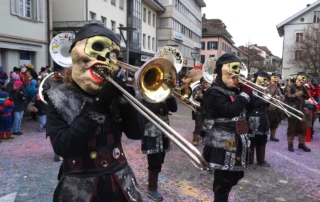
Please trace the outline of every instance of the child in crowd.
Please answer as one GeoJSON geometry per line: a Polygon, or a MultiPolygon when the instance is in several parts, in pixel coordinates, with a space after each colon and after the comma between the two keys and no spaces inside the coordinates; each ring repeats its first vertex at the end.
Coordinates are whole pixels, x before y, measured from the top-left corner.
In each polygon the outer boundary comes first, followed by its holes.
{"type": "Polygon", "coordinates": [[[9,99],[9,95],[8,93],[4,91],[0,91],[0,139],[13,139],[13,137],[11,137],[12,121],[12,116],[11,112],[13,107],[14,107],[14,103],[13,101],[9,99]]]}
{"type": "Polygon", "coordinates": [[[40,97],[38,93],[35,99],[35,106],[38,110],[38,113],[37,111],[39,118],[39,125],[38,132],[44,132],[44,128],[46,123],[46,106],[40,99],[40,97]]]}
{"type": "Polygon", "coordinates": [[[10,97],[12,97],[14,102],[15,106],[13,109],[14,118],[13,123],[13,135],[21,135],[24,134],[20,131],[21,125],[22,120],[25,108],[25,105],[24,105],[26,98],[26,93],[24,92],[23,85],[22,81],[18,80],[16,80],[13,85],[13,88],[10,93],[10,97]]]}

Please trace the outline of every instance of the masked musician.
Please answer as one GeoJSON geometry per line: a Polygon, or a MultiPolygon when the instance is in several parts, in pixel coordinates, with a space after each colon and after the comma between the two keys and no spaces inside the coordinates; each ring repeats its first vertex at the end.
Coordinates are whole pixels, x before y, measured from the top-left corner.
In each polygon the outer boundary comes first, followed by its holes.
{"type": "Polygon", "coordinates": [[[193,133],[193,145],[196,146],[199,144],[199,137],[201,130],[204,117],[204,113],[203,104],[204,94],[207,88],[207,84],[206,80],[202,77],[200,80],[200,85],[195,88],[192,93],[193,99],[200,103],[200,107],[197,107],[195,113],[193,110],[193,120],[195,120],[195,129],[193,133]]]}
{"type": "Polygon", "coordinates": [[[210,170],[214,171],[214,177],[213,190],[215,197],[215,202],[223,202],[228,201],[229,192],[230,192],[233,186],[237,185],[238,181],[244,177],[244,171],[246,167],[246,160],[247,152],[250,142],[247,135],[248,129],[245,114],[246,105],[250,102],[250,96],[246,93],[240,91],[237,87],[238,83],[236,77],[240,77],[240,70],[241,66],[240,59],[234,55],[226,53],[219,58],[216,63],[216,67],[215,71],[217,74],[215,81],[209,89],[207,89],[206,96],[204,100],[204,109],[206,113],[202,130],[206,132],[204,140],[205,146],[203,150],[203,155],[205,159],[209,164],[210,170]]]}
{"type": "MultiPolygon", "coordinates": [[[[285,98],[287,103],[291,106],[300,111],[304,113],[307,119],[307,109],[305,107],[306,102],[309,104],[310,101],[307,93],[303,86],[305,82],[306,82],[308,78],[307,74],[303,72],[299,72],[296,78],[295,83],[292,83],[291,86],[287,87],[285,90],[285,98]]],[[[309,152],[312,150],[306,146],[305,143],[307,125],[307,121],[305,120],[300,121],[300,120],[294,117],[289,117],[288,120],[287,136],[288,144],[288,149],[290,152],[294,152],[293,141],[296,134],[298,135],[299,143],[298,148],[304,150],[305,152],[309,152]]]]}
{"type": "MultiPolygon", "coordinates": [[[[276,131],[282,119],[282,111],[274,106],[275,105],[269,105],[267,113],[269,122],[270,132],[270,141],[280,142],[278,138],[276,138],[276,131]]],[[[273,97],[282,102],[284,101],[284,98],[283,93],[282,93],[280,84],[278,82],[280,81],[281,77],[281,76],[278,72],[274,72],[273,74],[272,72],[270,83],[272,84],[268,89],[269,93],[272,94],[273,97]]]]}
{"type": "MultiPolygon", "coordinates": [[[[53,201],[94,201],[142,201],[134,174],[128,164],[122,148],[121,141],[122,131],[131,139],[141,139],[142,132],[139,123],[137,111],[123,99],[122,94],[116,87],[106,80],[103,74],[116,71],[117,58],[120,48],[120,38],[109,29],[100,24],[92,23],[84,26],[76,35],[70,49],[72,60],[72,67],[66,77],[71,82],[62,84],[48,91],[48,100],[47,129],[54,151],[64,159],[58,176],[59,182],[54,194],[53,201]]],[[[113,78],[121,87],[126,88],[122,80],[118,78],[113,78]]]]}
{"type": "MultiPolygon", "coordinates": [[[[256,149],[257,165],[265,167],[271,167],[265,160],[265,154],[267,139],[269,131],[267,112],[267,107],[268,109],[269,104],[266,100],[270,100],[270,97],[266,95],[263,95],[255,91],[253,91],[250,101],[249,105],[247,105],[248,115],[248,122],[249,130],[248,135],[250,138],[251,143],[250,146],[251,153],[250,164],[253,164],[254,160],[254,154],[256,149]],[[262,97],[263,99],[259,98],[258,96],[262,97]]],[[[264,71],[259,71],[254,74],[254,83],[260,86],[266,86],[270,78],[269,74],[264,71]]]]}
{"type": "MultiPolygon", "coordinates": [[[[155,201],[162,201],[163,199],[162,195],[157,191],[158,183],[158,176],[161,171],[162,165],[164,161],[166,153],[170,150],[170,140],[155,126],[151,122],[147,121],[145,125],[145,130],[144,135],[142,139],[142,152],[147,155],[149,176],[148,174],[148,192],[147,196],[155,201]]],[[[166,100],[160,103],[149,103],[143,100],[142,103],[166,123],[169,124],[169,112],[177,112],[177,105],[176,101],[174,97],[171,97],[166,100]]]]}

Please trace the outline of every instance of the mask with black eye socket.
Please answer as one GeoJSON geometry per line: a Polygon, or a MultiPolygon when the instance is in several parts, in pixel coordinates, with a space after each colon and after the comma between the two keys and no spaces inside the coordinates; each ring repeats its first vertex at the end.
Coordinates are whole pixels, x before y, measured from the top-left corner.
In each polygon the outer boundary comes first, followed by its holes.
{"type": "Polygon", "coordinates": [[[116,43],[109,38],[104,36],[94,36],[77,42],[71,52],[72,60],[73,64],[72,73],[72,79],[86,92],[90,94],[94,94],[98,93],[105,81],[105,76],[110,75],[117,71],[117,58],[120,48],[116,43]]]}

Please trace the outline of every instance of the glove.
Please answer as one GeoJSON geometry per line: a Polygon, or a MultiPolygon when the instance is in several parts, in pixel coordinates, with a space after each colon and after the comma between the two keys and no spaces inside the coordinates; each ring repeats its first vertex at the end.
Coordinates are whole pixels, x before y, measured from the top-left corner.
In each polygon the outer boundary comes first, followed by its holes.
{"type": "MultiPolygon", "coordinates": [[[[97,96],[95,101],[94,104],[99,110],[101,113],[101,111],[105,112],[114,99],[118,98],[122,96],[122,92],[110,82],[109,81],[105,81],[107,82],[105,83],[100,91],[99,95],[97,96]]],[[[112,79],[123,88],[127,91],[127,87],[125,83],[118,77],[113,77],[112,79]]]]}
{"type": "Polygon", "coordinates": [[[253,89],[243,84],[240,84],[240,91],[243,92],[244,92],[250,96],[252,95],[253,91],[253,89]]]}
{"type": "Polygon", "coordinates": [[[294,93],[296,97],[298,97],[300,99],[303,97],[304,93],[303,91],[298,91],[294,93]]]}

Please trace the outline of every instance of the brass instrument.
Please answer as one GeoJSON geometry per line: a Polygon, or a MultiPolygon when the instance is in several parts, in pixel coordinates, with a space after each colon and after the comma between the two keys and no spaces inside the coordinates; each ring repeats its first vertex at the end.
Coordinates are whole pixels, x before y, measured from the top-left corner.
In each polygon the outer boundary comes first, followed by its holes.
{"type": "Polygon", "coordinates": [[[250,88],[251,88],[264,96],[268,97],[268,99],[265,98],[261,96],[257,95],[256,96],[261,99],[284,111],[288,116],[293,116],[300,120],[301,121],[305,119],[305,115],[300,111],[283,102],[280,101],[270,95],[265,93],[269,86],[268,87],[264,87],[256,84],[239,76],[239,74],[236,74],[234,78],[236,81],[250,88]],[[288,110],[287,108],[297,113],[298,114],[295,114],[288,110]]]}
{"type": "Polygon", "coordinates": [[[285,89],[286,87],[286,83],[282,82],[280,86],[281,89],[285,89]]]}
{"type": "MultiPolygon", "coordinates": [[[[182,56],[179,51],[171,47],[165,47],[162,50],[164,54],[157,53],[155,58],[146,63],[140,68],[118,61],[118,65],[122,68],[135,73],[137,88],[141,95],[147,102],[154,103],[162,102],[170,96],[173,96],[176,91],[175,86],[177,73],[175,64],[181,60],[182,63],[182,56]],[[163,51],[165,49],[168,51],[163,51]]],[[[200,152],[193,145],[147,108],[129,93],[119,85],[108,75],[102,73],[100,74],[105,75],[105,79],[111,83],[123,93],[123,97],[138,111],[160,130],[184,152],[191,158],[191,162],[198,168],[202,170],[208,170],[207,163],[200,152]]],[[[177,68],[179,70],[179,63],[177,68]]]]}

